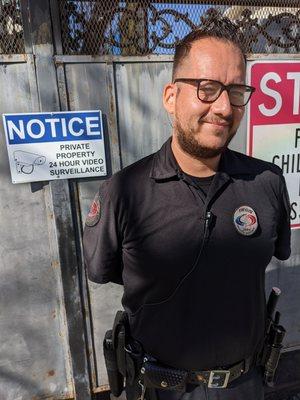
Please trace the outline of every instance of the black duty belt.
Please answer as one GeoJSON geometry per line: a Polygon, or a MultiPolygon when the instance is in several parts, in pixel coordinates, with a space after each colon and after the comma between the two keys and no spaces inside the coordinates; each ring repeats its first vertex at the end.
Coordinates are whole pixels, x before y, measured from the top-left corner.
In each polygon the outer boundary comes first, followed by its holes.
{"type": "Polygon", "coordinates": [[[255,357],[252,356],[242,361],[227,368],[220,367],[213,370],[193,371],[186,371],[172,368],[161,364],[151,357],[146,356],[142,365],[141,372],[145,386],[170,390],[182,390],[187,383],[198,384],[205,384],[209,388],[226,388],[228,384],[249,371],[255,364],[255,357]]]}
{"type": "Polygon", "coordinates": [[[243,374],[247,373],[254,363],[254,357],[250,357],[234,365],[227,369],[220,369],[205,371],[193,371],[188,374],[188,382],[195,384],[204,383],[210,388],[226,388],[228,384],[238,378],[243,374]]]}

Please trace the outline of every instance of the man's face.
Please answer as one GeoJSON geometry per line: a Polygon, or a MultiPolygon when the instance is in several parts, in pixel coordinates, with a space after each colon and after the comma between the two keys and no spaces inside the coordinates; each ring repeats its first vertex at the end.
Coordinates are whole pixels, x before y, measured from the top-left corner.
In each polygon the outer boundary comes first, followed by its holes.
{"type": "MultiPolygon", "coordinates": [[[[183,150],[195,158],[209,158],[217,156],[227,147],[237,130],[244,113],[244,107],[235,107],[230,104],[227,91],[223,91],[218,99],[212,103],[205,103],[200,101],[197,96],[197,83],[178,82],[172,86],[174,91],[173,106],[168,110],[174,117],[174,134],[178,143],[183,150]]],[[[201,79],[205,78],[219,81],[226,85],[231,84],[245,84],[245,64],[240,50],[230,43],[210,38],[206,38],[194,42],[189,53],[177,70],[175,78],[194,78],[201,79]]]]}

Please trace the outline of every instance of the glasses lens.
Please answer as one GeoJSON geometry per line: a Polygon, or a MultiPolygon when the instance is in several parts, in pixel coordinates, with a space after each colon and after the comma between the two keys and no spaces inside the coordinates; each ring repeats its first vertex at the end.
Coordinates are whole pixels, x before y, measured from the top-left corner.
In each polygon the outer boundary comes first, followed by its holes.
{"type": "Polygon", "coordinates": [[[202,81],[199,83],[198,90],[198,97],[200,100],[209,102],[211,101],[215,101],[219,95],[219,94],[221,90],[221,85],[217,82],[215,82],[207,80],[208,81],[202,81]]]}
{"type": "Polygon", "coordinates": [[[252,93],[251,88],[250,88],[246,86],[237,86],[231,85],[228,92],[229,94],[230,103],[235,106],[242,106],[246,105],[250,98],[252,93]]]}

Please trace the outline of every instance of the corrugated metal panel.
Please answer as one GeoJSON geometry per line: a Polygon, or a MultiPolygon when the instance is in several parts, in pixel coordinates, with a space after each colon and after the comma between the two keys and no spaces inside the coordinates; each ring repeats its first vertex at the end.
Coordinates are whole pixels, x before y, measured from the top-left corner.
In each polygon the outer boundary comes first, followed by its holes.
{"type": "MultiPolygon", "coordinates": [[[[49,188],[33,193],[29,184],[12,185],[11,181],[2,120],[0,122],[1,141],[0,152],[0,172],[1,176],[0,195],[0,218],[1,222],[0,239],[0,304],[0,400],[23,400],[45,398],[73,398],[73,389],[68,351],[67,332],[58,262],[53,256],[53,248],[56,244],[49,235],[52,216],[47,200],[49,188]]],[[[34,76],[32,63],[0,64],[0,85],[1,89],[0,107],[1,113],[30,112],[37,103],[36,93],[31,92],[35,85],[29,83],[29,76],[34,76]]]]}
{"type": "MultiPolygon", "coordinates": [[[[90,63],[83,64],[66,64],[65,69],[65,78],[68,89],[69,109],[76,110],[101,109],[108,126],[108,130],[110,146],[110,150],[113,155],[112,162],[116,165],[119,161],[115,159],[119,157],[119,152],[118,141],[114,138],[111,113],[116,113],[111,97],[113,89],[110,85],[108,66],[104,63],[90,63]]],[[[101,386],[106,389],[107,380],[102,351],[102,342],[106,330],[111,328],[115,313],[121,306],[122,287],[113,284],[103,285],[97,285],[90,282],[89,287],[91,306],[91,310],[93,321],[92,327],[93,331],[95,358],[97,366],[95,369],[93,379],[94,383],[94,387],[101,386]]],[[[87,214],[92,200],[101,183],[101,180],[83,180],[78,182],[79,200],[81,213],[83,223],[87,214]]]]}
{"type": "MultiPolygon", "coordinates": [[[[107,121],[109,117],[109,92],[107,86],[107,73],[106,64],[102,63],[89,63],[85,64],[67,64],[65,67],[66,84],[68,89],[68,106],[70,110],[82,110],[101,109],[107,121]]],[[[91,180],[90,182],[84,181],[78,183],[78,186],[80,194],[80,204],[83,217],[87,214],[88,209],[90,205],[90,201],[94,196],[99,186],[100,181],[91,180]]],[[[110,140],[111,152],[113,152],[113,147],[117,145],[110,140]]]]}
{"type": "Polygon", "coordinates": [[[162,103],[162,91],[164,84],[170,80],[172,64],[164,62],[159,63],[153,62],[145,62],[141,63],[125,63],[116,64],[116,80],[119,128],[122,166],[124,167],[145,156],[159,149],[163,142],[169,137],[171,130],[171,121],[164,110],[162,103]]]}

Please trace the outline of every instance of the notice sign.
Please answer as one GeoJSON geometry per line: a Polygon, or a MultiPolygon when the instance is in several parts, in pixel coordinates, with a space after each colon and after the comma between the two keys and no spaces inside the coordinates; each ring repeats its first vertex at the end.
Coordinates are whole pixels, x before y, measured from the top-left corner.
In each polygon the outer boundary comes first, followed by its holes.
{"type": "Polygon", "coordinates": [[[256,91],[252,97],[248,111],[248,154],[254,157],[260,158],[278,165],[282,170],[286,181],[291,203],[291,216],[292,228],[300,228],[300,61],[259,61],[250,63],[248,81],[250,85],[255,87],[256,91]]]}
{"type": "Polygon", "coordinates": [[[13,183],[19,183],[50,180],[102,176],[107,174],[102,119],[101,111],[80,111],[74,112],[39,113],[29,114],[3,114],[3,119],[11,173],[13,183]]]}

